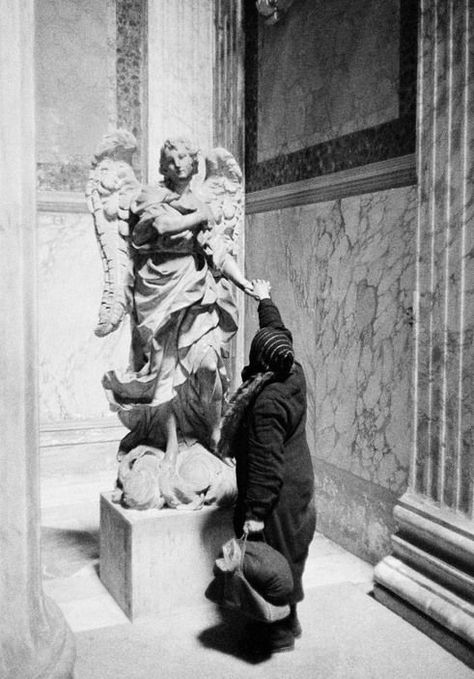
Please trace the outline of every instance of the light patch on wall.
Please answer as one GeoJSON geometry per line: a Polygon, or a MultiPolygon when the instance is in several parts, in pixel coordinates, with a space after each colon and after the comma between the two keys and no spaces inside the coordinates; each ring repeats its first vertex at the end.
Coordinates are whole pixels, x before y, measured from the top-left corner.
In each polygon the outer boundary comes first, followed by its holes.
{"type": "Polygon", "coordinates": [[[115,93],[115,82],[110,82],[112,70],[107,67],[108,60],[115,60],[115,43],[111,44],[109,35],[110,13],[109,0],[43,0],[35,4],[36,21],[35,52],[37,103],[37,160],[41,163],[88,162],[95,143],[106,131],[114,112],[110,110],[113,100],[109,93],[110,87],[115,93]]]}

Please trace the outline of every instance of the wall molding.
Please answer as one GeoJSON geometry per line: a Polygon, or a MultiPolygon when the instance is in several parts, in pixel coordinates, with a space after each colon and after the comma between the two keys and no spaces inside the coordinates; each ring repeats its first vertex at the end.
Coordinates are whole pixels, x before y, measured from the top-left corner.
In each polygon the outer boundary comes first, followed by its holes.
{"type": "Polygon", "coordinates": [[[44,423],[40,425],[40,448],[50,448],[81,445],[88,444],[99,444],[119,441],[127,431],[116,417],[108,417],[103,419],[93,420],[70,420],[62,422],[44,423]]]}
{"type": "Polygon", "coordinates": [[[334,173],[253,192],[246,194],[246,214],[252,214],[338,199],[345,197],[416,184],[417,180],[414,153],[374,163],[334,173]]]}
{"type": "Polygon", "coordinates": [[[84,192],[45,191],[37,192],[37,211],[42,212],[81,213],[88,213],[84,192]]]}

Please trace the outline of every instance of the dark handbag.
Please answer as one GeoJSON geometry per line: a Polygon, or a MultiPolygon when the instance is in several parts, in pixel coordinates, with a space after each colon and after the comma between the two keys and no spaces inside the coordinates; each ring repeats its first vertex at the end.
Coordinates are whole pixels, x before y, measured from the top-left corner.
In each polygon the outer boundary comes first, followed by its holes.
{"type": "Polygon", "coordinates": [[[273,605],[262,597],[252,586],[244,575],[243,564],[247,540],[246,536],[240,540],[233,538],[222,546],[223,557],[215,560],[215,580],[208,588],[206,592],[207,597],[224,608],[236,610],[253,619],[270,623],[283,619],[290,614],[290,605],[273,605]]]}

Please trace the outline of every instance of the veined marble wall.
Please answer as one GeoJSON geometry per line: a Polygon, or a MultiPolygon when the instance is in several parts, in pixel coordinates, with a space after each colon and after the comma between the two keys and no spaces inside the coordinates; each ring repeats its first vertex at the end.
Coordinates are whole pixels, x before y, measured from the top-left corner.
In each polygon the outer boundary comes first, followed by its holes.
{"type": "Polygon", "coordinates": [[[45,212],[38,215],[38,304],[40,419],[43,424],[68,421],[97,420],[110,415],[108,404],[101,385],[101,378],[106,369],[126,364],[128,360],[129,330],[126,320],[121,329],[105,338],[97,338],[94,333],[102,291],[103,276],[101,263],[90,214],[52,213],[45,212]]]}
{"type": "MultiPolygon", "coordinates": [[[[250,215],[246,227],[246,270],[248,276],[269,278],[273,286],[273,296],[294,336],[297,356],[304,366],[308,384],[308,432],[315,468],[319,529],[350,549],[374,561],[387,552],[393,523],[391,512],[397,498],[406,488],[411,441],[412,313],[415,267],[416,190],[413,186],[306,206],[250,215]]],[[[246,335],[250,339],[256,327],[255,305],[249,301],[246,310],[246,335]]]]}
{"type": "MultiPolygon", "coordinates": [[[[270,278],[275,297],[295,338],[296,347],[308,378],[308,431],[315,466],[319,529],[352,551],[374,562],[389,551],[393,505],[406,487],[411,446],[411,405],[413,298],[415,267],[416,199],[414,166],[418,0],[391,0],[383,3],[366,0],[325,2],[302,0],[294,3],[280,22],[270,27],[257,14],[253,3],[246,4],[246,183],[251,214],[247,218],[245,244],[247,276],[270,278]]],[[[255,327],[255,316],[247,302],[247,341],[255,327]]]]}

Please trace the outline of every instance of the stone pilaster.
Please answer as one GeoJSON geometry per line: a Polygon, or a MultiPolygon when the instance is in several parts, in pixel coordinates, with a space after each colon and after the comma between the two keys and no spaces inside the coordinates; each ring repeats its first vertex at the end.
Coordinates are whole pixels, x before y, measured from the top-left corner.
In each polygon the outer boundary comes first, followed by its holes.
{"type": "MultiPolygon", "coordinates": [[[[474,645],[474,459],[473,400],[474,356],[474,214],[473,210],[474,88],[474,6],[471,0],[422,0],[419,45],[418,84],[418,208],[415,363],[414,380],[415,427],[409,488],[393,512],[399,527],[393,538],[393,553],[375,568],[376,596],[386,602],[388,591],[432,622],[435,635],[443,643],[443,630],[452,643],[460,648],[474,645]]],[[[474,656],[467,651],[462,654],[472,660],[474,656]]]]}
{"type": "MultiPolygon", "coordinates": [[[[243,172],[245,168],[244,136],[245,132],[244,74],[245,41],[243,21],[243,0],[230,1],[226,0],[214,0],[215,43],[213,77],[213,145],[226,148],[235,156],[243,172]]],[[[230,374],[232,381],[232,389],[236,389],[240,383],[240,376],[244,361],[244,295],[236,291],[240,320],[238,332],[231,346],[230,365],[230,374]]],[[[242,222],[239,234],[237,260],[241,269],[245,270],[244,254],[245,246],[244,237],[246,228],[242,222]]]]}
{"type": "Polygon", "coordinates": [[[39,537],[39,472],[37,404],[37,372],[35,310],[35,163],[33,45],[33,0],[0,0],[0,14],[2,18],[2,39],[0,43],[0,123],[1,136],[0,151],[0,347],[0,362],[1,388],[0,392],[1,468],[0,512],[0,598],[2,610],[0,620],[0,676],[5,679],[61,679],[71,678],[75,652],[71,633],[60,611],[42,594],[39,537]]]}
{"type": "Polygon", "coordinates": [[[244,66],[245,43],[243,27],[243,0],[236,0],[230,3],[225,0],[215,0],[215,20],[216,44],[214,70],[214,144],[221,146],[231,151],[243,169],[244,161],[244,66]]]}

